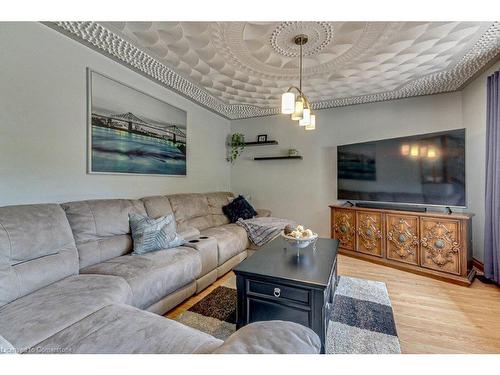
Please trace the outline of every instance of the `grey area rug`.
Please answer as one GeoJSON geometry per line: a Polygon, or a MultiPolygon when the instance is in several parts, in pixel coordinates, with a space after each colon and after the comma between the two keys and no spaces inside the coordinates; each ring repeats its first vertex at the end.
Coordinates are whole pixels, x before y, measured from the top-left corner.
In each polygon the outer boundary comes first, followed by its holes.
{"type": "MultiPolygon", "coordinates": [[[[401,353],[399,341],[396,330],[391,303],[385,284],[386,283],[341,276],[338,283],[327,333],[326,344],[326,354],[396,354],[401,353]]],[[[235,278],[231,278],[223,287],[221,285],[175,320],[224,340],[236,330],[236,301],[235,278]]]]}
{"type": "Polygon", "coordinates": [[[401,353],[391,303],[385,283],[341,276],[335,293],[334,303],[327,332],[326,353],[343,354],[396,354],[401,353]]]}

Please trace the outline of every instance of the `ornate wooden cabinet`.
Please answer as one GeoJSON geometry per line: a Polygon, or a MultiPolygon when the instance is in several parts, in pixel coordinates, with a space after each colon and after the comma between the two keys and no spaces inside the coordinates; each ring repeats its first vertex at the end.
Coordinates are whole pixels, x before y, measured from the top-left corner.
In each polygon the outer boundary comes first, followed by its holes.
{"type": "Polygon", "coordinates": [[[417,212],[338,206],[331,206],[331,236],[340,240],[339,251],[340,253],[391,266],[401,269],[442,279],[464,285],[470,285],[475,273],[472,268],[471,221],[473,214],[449,214],[427,212],[423,213],[417,212]]]}
{"type": "Polygon", "coordinates": [[[418,216],[406,215],[386,214],[386,231],[387,235],[385,240],[387,249],[387,259],[417,265],[419,264],[419,221],[418,216]]]}
{"type": "Polygon", "coordinates": [[[338,208],[334,211],[332,211],[332,234],[334,231],[335,235],[333,238],[339,239],[340,245],[343,248],[349,250],[355,250],[355,233],[356,229],[355,224],[355,212],[352,210],[338,208]]]}
{"type": "Polygon", "coordinates": [[[448,220],[420,217],[421,265],[424,267],[456,274],[460,275],[460,257],[461,249],[460,222],[457,220],[448,220]]]}
{"type": "Polygon", "coordinates": [[[367,254],[373,255],[379,257],[383,257],[383,229],[382,214],[375,212],[358,211],[356,214],[356,251],[367,254]]]}

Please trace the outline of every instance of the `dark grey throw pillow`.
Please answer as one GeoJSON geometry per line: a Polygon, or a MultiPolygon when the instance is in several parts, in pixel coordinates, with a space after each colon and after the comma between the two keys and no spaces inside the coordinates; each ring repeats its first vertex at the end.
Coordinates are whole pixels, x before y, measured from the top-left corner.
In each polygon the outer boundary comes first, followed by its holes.
{"type": "Polygon", "coordinates": [[[258,214],[253,207],[248,202],[244,197],[240,195],[227,205],[222,207],[223,212],[227,216],[231,223],[234,223],[238,221],[238,219],[248,219],[252,218],[258,214]]]}

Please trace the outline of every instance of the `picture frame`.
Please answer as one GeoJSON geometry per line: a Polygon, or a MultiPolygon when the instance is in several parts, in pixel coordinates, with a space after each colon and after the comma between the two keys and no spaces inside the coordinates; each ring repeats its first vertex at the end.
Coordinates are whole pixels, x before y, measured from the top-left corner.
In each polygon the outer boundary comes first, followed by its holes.
{"type": "Polygon", "coordinates": [[[257,142],[261,143],[266,142],[267,142],[267,134],[260,134],[262,135],[257,135],[257,142]]]}
{"type": "Polygon", "coordinates": [[[187,175],[187,112],[149,94],[87,67],[87,174],[143,175],[152,176],[172,176],[183,177],[187,175]]]}

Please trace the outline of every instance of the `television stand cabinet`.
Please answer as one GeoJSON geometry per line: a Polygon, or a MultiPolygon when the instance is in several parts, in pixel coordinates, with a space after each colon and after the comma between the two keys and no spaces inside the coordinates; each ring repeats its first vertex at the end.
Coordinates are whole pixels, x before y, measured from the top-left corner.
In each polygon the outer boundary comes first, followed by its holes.
{"type": "Polygon", "coordinates": [[[472,214],[402,211],[331,205],[331,237],[339,240],[339,253],[361,259],[415,273],[432,277],[466,286],[470,285],[475,275],[472,265],[472,214]]]}

